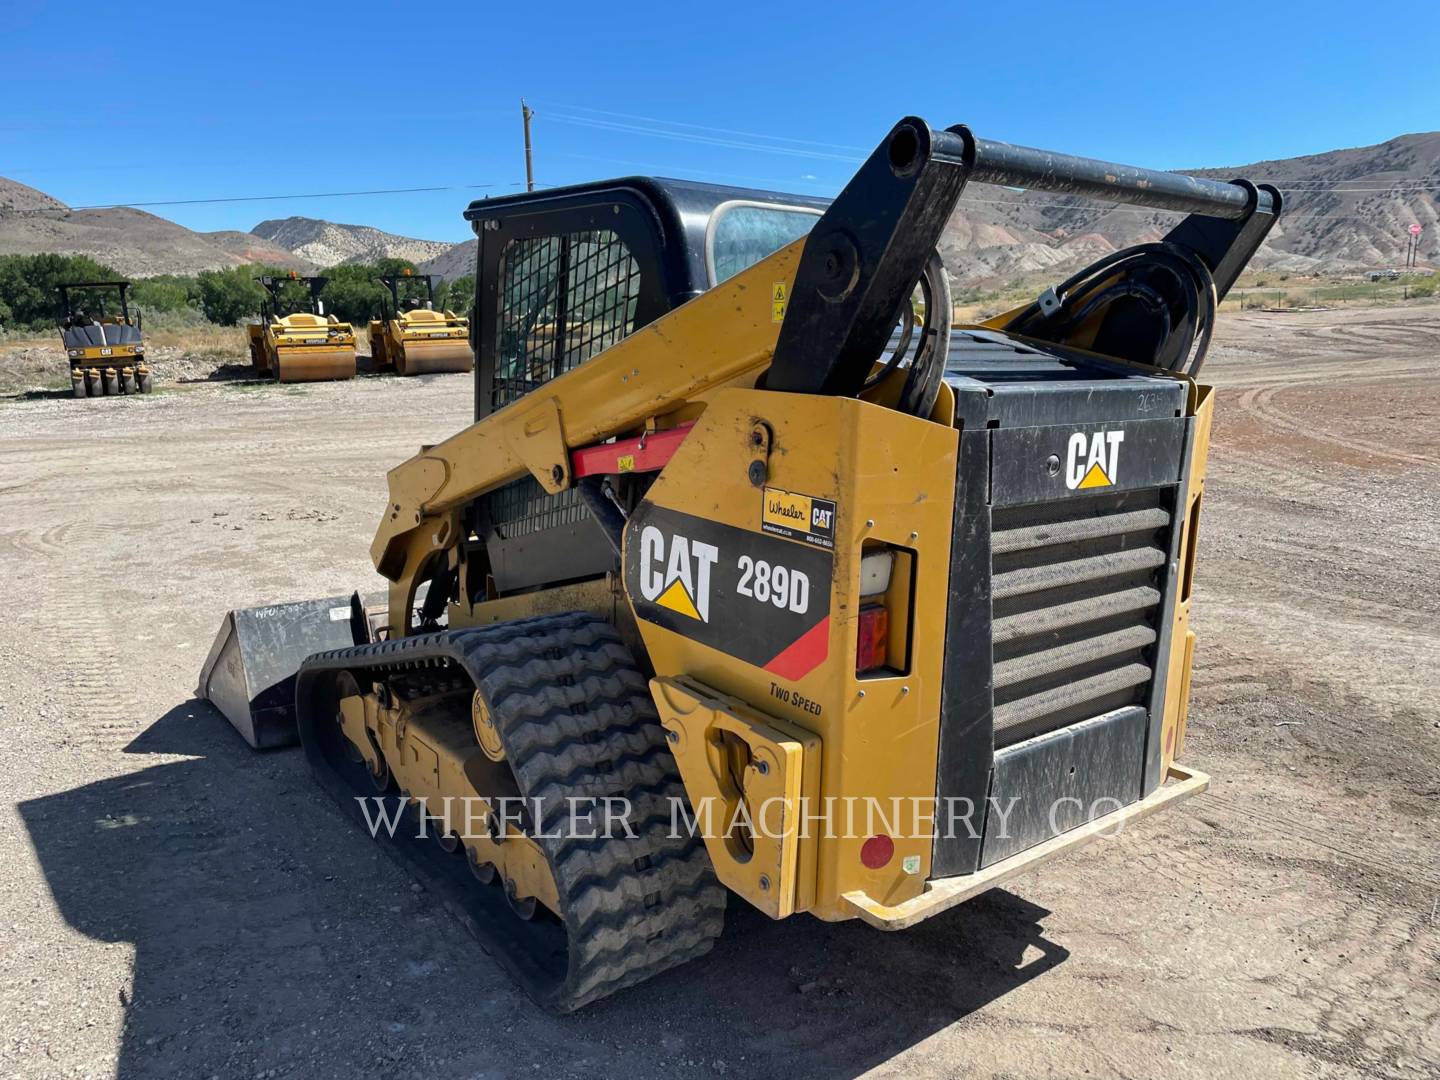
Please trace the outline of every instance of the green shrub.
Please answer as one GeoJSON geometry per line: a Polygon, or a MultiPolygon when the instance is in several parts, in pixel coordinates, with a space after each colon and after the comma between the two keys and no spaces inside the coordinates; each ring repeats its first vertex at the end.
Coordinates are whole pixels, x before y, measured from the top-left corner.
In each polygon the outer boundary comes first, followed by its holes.
{"type": "Polygon", "coordinates": [[[354,263],[338,265],[319,272],[329,280],[322,294],[326,312],[355,326],[362,326],[371,319],[380,318],[384,305],[388,305],[388,291],[375,278],[382,274],[400,274],[407,269],[413,270],[413,266],[409,261],[398,259],[383,259],[373,263],[354,263]]]}
{"type": "Polygon", "coordinates": [[[262,266],[248,265],[213,271],[204,271],[195,279],[200,308],[207,320],[222,325],[236,325],[244,318],[258,315],[267,295],[264,289],[254,278],[265,273],[285,273],[281,271],[268,271],[262,266]]]}
{"type": "Polygon", "coordinates": [[[469,317],[474,302],[476,280],[472,273],[457,278],[438,283],[436,287],[436,308],[449,310],[462,317],[469,317]]]}
{"type": "Polygon", "coordinates": [[[131,295],[134,305],[146,312],[179,312],[199,307],[200,295],[197,280],[193,277],[174,275],[163,275],[155,277],[137,280],[133,284],[131,295]]]}
{"type": "Polygon", "coordinates": [[[38,330],[54,327],[58,323],[59,310],[58,285],[65,283],[122,280],[122,276],[110,268],[86,256],[44,254],[0,256],[0,297],[9,313],[0,312],[6,328],[38,330]]]}

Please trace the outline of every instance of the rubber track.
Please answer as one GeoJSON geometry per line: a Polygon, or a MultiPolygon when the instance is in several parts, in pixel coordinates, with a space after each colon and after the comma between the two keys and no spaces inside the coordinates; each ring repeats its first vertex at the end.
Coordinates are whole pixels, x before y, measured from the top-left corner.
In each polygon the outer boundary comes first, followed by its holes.
{"type": "MultiPolygon", "coordinates": [[[[725,898],[700,839],[672,835],[672,802],[685,794],[644,678],[612,626],[592,615],[575,612],[426,635],[318,654],[302,665],[297,696],[303,713],[316,680],[326,672],[375,670],[375,675],[429,667],[444,658],[462,666],[486,699],[523,796],[540,800],[540,843],[555,877],[567,943],[567,964],[563,979],[536,980],[530,972],[544,965],[507,964],[541,1005],[562,1012],[570,1011],[707,953],[722,930],[725,898]],[[610,836],[588,836],[603,830],[604,816],[569,830],[570,798],[629,799],[630,838],[617,820],[610,836]]],[[[487,924],[466,920],[485,944],[487,924]]]]}

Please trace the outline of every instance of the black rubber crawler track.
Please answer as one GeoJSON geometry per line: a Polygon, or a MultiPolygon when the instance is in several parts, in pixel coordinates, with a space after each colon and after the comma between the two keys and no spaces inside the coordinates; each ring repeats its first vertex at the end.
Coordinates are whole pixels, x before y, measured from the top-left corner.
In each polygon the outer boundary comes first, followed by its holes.
{"type": "Polygon", "coordinates": [[[356,795],[373,796],[364,767],[349,760],[335,719],[338,675],[353,672],[363,687],[386,674],[433,670],[438,678],[467,676],[486,698],[523,796],[540,800],[539,837],[556,881],[563,919],[518,920],[507,907],[499,886],[483,886],[472,879],[461,855],[449,855],[403,828],[379,838],[408,864],[543,1007],[565,1013],[708,952],[722,928],[725,899],[700,839],[673,835],[671,801],[685,794],[643,677],[612,626],[589,614],[572,613],[425,635],[317,654],[302,665],[297,682],[297,711],[302,743],[321,780],[356,818],[363,821],[356,795]],[[569,801],[607,798],[629,799],[629,837],[617,818],[606,837],[602,814],[571,829],[569,801]]]}

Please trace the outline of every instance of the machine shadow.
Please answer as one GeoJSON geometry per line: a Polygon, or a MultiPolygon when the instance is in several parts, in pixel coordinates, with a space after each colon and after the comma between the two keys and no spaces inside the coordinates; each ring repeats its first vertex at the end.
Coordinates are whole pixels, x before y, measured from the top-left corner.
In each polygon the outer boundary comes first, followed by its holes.
{"type": "Polygon", "coordinates": [[[733,898],[726,933],[711,956],[567,1018],[537,1010],[430,895],[413,891],[401,867],[340,815],[297,752],[253,753],[210,705],[192,700],[175,706],[125,748],[127,754],[189,755],[18,806],[56,903],[70,925],[94,939],[133,946],[134,972],[118,1054],[117,1077],[250,1074],[271,1069],[314,1076],[396,1075],[423,1060],[429,1075],[500,1069],[500,1075],[553,1075],[583,1065],[595,1076],[669,1071],[674,1059],[726,1046],[724,1070],[748,1076],[857,1075],[1062,963],[1069,953],[1043,936],[1044,910],[1000,889],[902,934],[885,934],[857,923],[829,925],[804,917],[775,923],[733,898]]]}
{"type": "Polygon", "coordinates": [[[237,383],[271,383],[273,379],[258,377],[250,360],[226,362],[218,365],[203,375],[195,375],[176,378],[174,382],[178,384],[237,383]]]}

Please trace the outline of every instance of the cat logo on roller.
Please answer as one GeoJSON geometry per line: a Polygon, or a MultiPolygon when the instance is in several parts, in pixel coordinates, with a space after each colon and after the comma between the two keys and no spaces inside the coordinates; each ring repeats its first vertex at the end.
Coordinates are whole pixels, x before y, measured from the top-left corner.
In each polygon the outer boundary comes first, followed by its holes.
{"type": "Polygon", "coordinates": [[[1122,430],[1087,432],[1076,432],[1069,437],[1065,478],[1067,488],[1071,490],[1095,489],[1113,486],[1118,481],[1118,455],[1126,433],[1122,430]]]}
{"type": "Polygon", "coordinates": [[[671,535],[668,545],[666,535],[656,526],[647,526],[641,531],[640,591],[645,599],[666,608],[702,622],[709,623],[711,570],[720,555],[716,546],[679,535],[671,535]]]}

